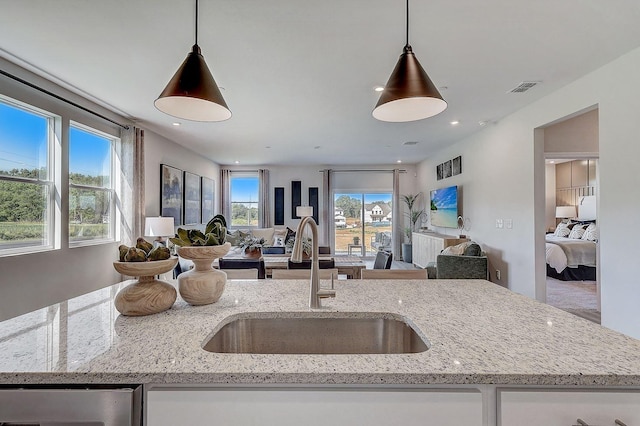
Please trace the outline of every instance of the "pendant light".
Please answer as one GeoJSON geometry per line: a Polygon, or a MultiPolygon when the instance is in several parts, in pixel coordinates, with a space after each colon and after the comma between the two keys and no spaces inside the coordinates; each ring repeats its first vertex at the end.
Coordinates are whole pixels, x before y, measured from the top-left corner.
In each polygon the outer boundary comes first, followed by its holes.
{"type": "Polygon", "coordinates": [[[167,114],[178,118],[195,121],[221,121],[229,119],[232,115],[201,53],[201,49],[198,45],[198,0],[196,0],[195,29],[195,43],[187,57],[154,103],[157,109],[167,114]]]}
{"type": "Polygon", "coordinates": [[[373,117],[379,120],[389,122],[406,122],[424,119],[438,114],[446,109],[447,105],[433,83],[416,58],[409,43],[409,0],[406,0],[406,43],[402,53],[383,91],[373,112],[373,117]]]}

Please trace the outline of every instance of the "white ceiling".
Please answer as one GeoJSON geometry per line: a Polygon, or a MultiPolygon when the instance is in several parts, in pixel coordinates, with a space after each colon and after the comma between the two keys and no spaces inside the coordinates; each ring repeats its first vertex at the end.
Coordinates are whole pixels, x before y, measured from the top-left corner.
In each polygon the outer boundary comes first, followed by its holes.
{"type": "Polygon", "coordinates": [[[200,0],[199,46],[234,116],[229,121],[217,123],[182,122],[180,127],[171,126],[176,120],[154,109],[153,102],[189,52],[194,41],[194,0],[0,0],[0,55],[11,60],[18,59],[96,99],[145,126],[221,164],[320,164],[337,165],[417,163],[438,149],[482,129],[478,121],[494,122],[640,45],[640,2],[636,0],[412,0],[410,44],[424,68],[448,102],[449,108],[436,117],[412,123],[383,123],[370,116],[378,96],[373,87],[385,84],[404,46],[405,1],[399,0],[200,0]],[[506,94],[511,88],[528,79],[543,82],[524,94],[506,94]],[[414,146],[402,146],[407,141],[419,142],[414,146]],[[455,127],[449,124],[453,119],[461,122],[455,127]]]}

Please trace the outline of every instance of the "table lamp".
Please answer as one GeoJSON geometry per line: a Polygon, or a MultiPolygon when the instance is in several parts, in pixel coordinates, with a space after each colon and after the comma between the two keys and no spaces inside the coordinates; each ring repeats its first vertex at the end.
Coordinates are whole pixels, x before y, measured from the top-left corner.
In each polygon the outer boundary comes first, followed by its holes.
{"type": "Polygon", "coordinates": [[[560,218],[564,219],[568,218],[572,218],[576,217],[576,207],[574,206],[557,206],[556,209],[556,218],[560,218]]]}
{"type": "Polygon", "coordinates": [[[154,242],[154,246],[161,245],[167,246],[164,240],[164,237],[175,235],[174,224],[174,217],[145,217],[145,229],[144,236],[157,237],[154,242]]]}

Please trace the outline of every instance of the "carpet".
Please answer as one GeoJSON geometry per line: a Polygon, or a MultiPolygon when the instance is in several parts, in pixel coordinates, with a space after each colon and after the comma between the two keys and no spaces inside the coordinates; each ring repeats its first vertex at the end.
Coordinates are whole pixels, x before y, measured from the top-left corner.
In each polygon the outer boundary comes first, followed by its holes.
{"type": "Polygon", "coordinates": [[[602,316],[598,310],[596,281],[562,281],[547,277],[547,303],[550,305],[566,311],[599,324],[602,316]]]}

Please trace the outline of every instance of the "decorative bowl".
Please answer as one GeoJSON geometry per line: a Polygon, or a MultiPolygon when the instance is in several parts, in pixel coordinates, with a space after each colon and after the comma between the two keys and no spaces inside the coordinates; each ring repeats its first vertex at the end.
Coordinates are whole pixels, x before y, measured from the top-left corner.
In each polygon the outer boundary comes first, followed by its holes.
{"type": "Polygon", "coordinates": [[[154,261],[138,262],[124,262],[118,261],[112,262],[116,271],[124,275],[135,277],[155,276],[171,271],[176,265],[178,261],[178,257],[171,257],[170,259],[154,261]]]}

